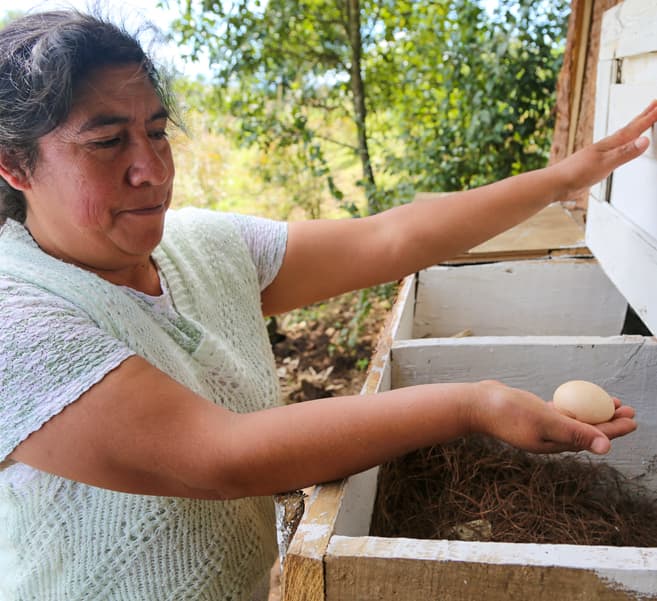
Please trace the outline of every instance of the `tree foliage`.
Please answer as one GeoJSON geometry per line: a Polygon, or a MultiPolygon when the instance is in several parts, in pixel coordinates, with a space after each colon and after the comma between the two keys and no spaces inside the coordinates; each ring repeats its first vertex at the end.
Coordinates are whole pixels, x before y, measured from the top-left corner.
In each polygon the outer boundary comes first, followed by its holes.
{"type": "Polygon", "coordinates": [[[563,49],[567,0],[500,0],[495,14],[485,11],[479,0],[238,0],[177,0],[183,9],[181,18],[174,25],[175,34],[195,60],[210,60],[219,109],[234,116],[240,141],[258,145],[272,156],[270,177],[280,182],[309,179],[325,181],[334,196],[357,212],[351,200],[343,197],[329,166],[327,151],[332,146],[349,150],[362,164],[360,184],[366,193],[369,213],[411,197],[415,190],[454,190],[475,186],[544,164],[549,150],[555,87],[563,49]],[[334,123],[343,124],[339,136],[336,140],[334,123]]]}
{"type": "Polygon", "coordinates": [[[450,2],[410,2],[406,12],[388,11],[384,13],[386,46],[384,50],[372,55],[367,67],[370,98],[378,105],[394,107],[390,120],[400,144],[383,144],[387,168],[413,182],[414,186],[425,190],[451,191],[477,186],[544,165],[549,155],[556,82],[562,59],[567,2],[538,2],[531,0],[503,0],[492,17],[473,0],[454,0],[450,2]],[[390,85],[392,72],[396,85],[390,85]]]}

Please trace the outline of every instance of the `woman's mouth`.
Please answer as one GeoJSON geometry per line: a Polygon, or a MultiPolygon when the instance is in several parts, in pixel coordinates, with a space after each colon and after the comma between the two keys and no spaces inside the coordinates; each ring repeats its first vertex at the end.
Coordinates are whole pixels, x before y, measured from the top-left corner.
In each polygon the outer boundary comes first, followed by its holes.
{"type": "Polygon", "coordinates": [[[166,207],[165,203],[160,203],[160,204],[139,208],[127,209],[120,212],[126,214],[139,215],[151,215],[163,213],[166,207]]]}

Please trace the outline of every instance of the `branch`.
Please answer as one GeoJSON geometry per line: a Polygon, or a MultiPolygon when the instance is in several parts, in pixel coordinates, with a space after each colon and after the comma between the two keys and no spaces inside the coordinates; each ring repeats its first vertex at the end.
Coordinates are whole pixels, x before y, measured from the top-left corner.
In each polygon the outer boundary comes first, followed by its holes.
{"type": "Polygon", "coordinates": [[[318,138],[327,142],[332,143],[339,146],[347,148],[358,154],[358,147],[352,145],[348,143],[342,142],[315,132],[314,135],[318,138]]]}

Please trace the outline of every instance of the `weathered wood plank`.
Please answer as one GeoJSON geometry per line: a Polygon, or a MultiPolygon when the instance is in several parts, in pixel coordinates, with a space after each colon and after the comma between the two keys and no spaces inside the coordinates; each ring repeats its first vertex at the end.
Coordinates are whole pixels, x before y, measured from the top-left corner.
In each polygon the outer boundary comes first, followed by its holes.
{"type": "MultiPolygon", "coordinates": [[[[572,5],[564,63],[557,86],[557,115],[550,162],[553,163],[567,156],[569,136],[574,129],[575,133],[574,151],[592,142],[593,136],[598,58],[613,59],[615,51],[615,44],[610,49],[600,45],[601,31],[617,24],[616,20],[608,17],[603,24],[604,11],[618,4],[621,0],[594,0],[590,26],[584,20],[587,6],[582,0],[572,0],[572,5]],[[578,84],[576,65],[578,50],[583,44],[587,49],[584,75],[582,82],[578,84]],[[582,98],[578,114],[570,112],[577,85],[582,87],[582,98]],[[588,27],[588,37],[582,36],[588,27]]],[[[586,209],[589,194],[585,192],[575,198],[566,199],[571,207],[573,203],[577,209],[586,209]]],[[[609,34],[603,37],[610,43],[609,34]]]]}
{"type": "Polygon", "coordinates": [[[623,293],[625,297],[653,334],[657,332],[657,280],[653,276],[657,262],[657,247],[655,240],[628,221],[618,210],[606,203],[592,200],[589,208],[587,242],[594,251],[607,275],[623,293]]]}
{"type": "Polygon", "coordinates": [[[282,586],[283,600],[288,601],[325,601],[324,558],[327,547],[334,532],[335,521],[345,482],[344,481],[315,486],[307,502],[305,513],[288,548],[283,571],[282,586]]]}
{"type": "Polygon", "coordinates": [[[539,256],[546,256],[557,249],[568,250],[573,254],[586,254],[584,243],[584,231],[564,209],[558,202],[549,205],[531,218],[472,249],[465,255],[469,258],[478,258],[508,254],[518,254],[532,252],[539,256]]]}
{"type": "Polygon", "coordinates": [[[598,265],[594,261],[564,259],[547,261],[514,261],[455,267],[437,266],[421,272],[418,285],[413,338],[448,336],[468,328],[475,336],[492,335],[618,335],[621,331],[627,303],[598,265]]]}
{"type": "Polygon", "coordinates": [[[332,540],[327,553],[326,566],[327,601],[418,601],[438,599],[445,601],[553,601],[557,599],[585,601],[626,601],[632,599],[657,600],[657,550],[653,549],[490,543],[472,543],[456,541],[422,541],[410,539],[357,538],[336,536],[332,540]]]}
{"type": "Polygon", "coordinates": [[[395,302],[392,308],[388,319],[379,338],[377,346],[369,366],[367,376],[361,392],[363,394],[369,394],[389,389],[389,351],[395,339],[404,339],[412,337],[412,332],[414,319],[416,276],[413,274],[406,277],[400,285],[395,302]]]}
{"type": "MultiPolygon", "coordinates": [[[[657,283],[646,274],[654,274],[657,264],[657,146],[654,127],[646,133],[651,140],[651,146],[641,157],[616,170],[604,190],[600,187],[592,194],[589,205],[586,239],[607,274],[652,331],[657,331],[657,283]]],[[[605,81],[599,81],[596,109],[597,130],[595,135],[600,137],[620,127],[654,98],[657,84],[657,42],[654,31],[657,20],[657,4],[652,0],[627,0],[605,15],[602,42],[604,59],[622,59],[620,82],[608,82],[609,92],[604,96],[605,81]]]]}
{"type": "Polygon", "coordinates": [[[621,12],[621,4],[613,7],[604,12],[601,23],[600,34],[600,44],[598,56],[598,61],[609,60],[613,60],[616,56],[617,49],[623,28],[620,16],[621,12]]]}
{"type": "Polygon", "coordinates": [[[602,459],[631,477],[636,478],[657,491],[657,392],[657,339],[637,336],[599,337],[539,337],[482,337],[399,341],[392,348],[393,388],[412,385],[439,382],[462,382],[495,379],[514,387],[528,390],[547,400],[562,382],[573,379],[582,379],[596,382],[610,393],[636,408],[639,427],[637,431],[614,442],[610,453],[602,459]]]}
{"type": "Polygon", "coordinates": [[[621,29],[616,48],[616,56],[629,56],[657,50],[657,42],[654,33],[657,29],[657,12],[654,0],[626,0],[621,4],[617,17],[621,25],[621,29]]]}
{"type": "MultiPolygon", "coordinates": [[[[594,0],[583,0],[582,9],[582,18],[579,33],[584,42],[579,44],[577,49],[574,73],[574,79],[572,83],[571,104],[570,114],[574,116],[579,116],[581,109],[582,99],[585,83],[586,60],[588,53],[588,45],[586,42],[590,37],[593,8],[594,0]]],[[[577,119],[574,119],[568,133],[568,142],[567,153],[570,154],[574,153],[577,131],[577,119]]]]}

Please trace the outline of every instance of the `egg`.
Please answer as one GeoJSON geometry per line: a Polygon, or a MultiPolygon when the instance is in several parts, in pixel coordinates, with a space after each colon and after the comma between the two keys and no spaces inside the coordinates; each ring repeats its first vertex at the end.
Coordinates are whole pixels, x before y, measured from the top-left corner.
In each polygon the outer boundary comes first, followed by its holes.
{"type": "Polygon", "coordinates": [[[613,417],[615,410],[614,400],[604,389],[594,383],[582,380],[573,380],[561,384],[555,391],[553,397],[554,406],[561,412],[583,422],[591,424],[597,424],[608,421],[613,417]]]}

